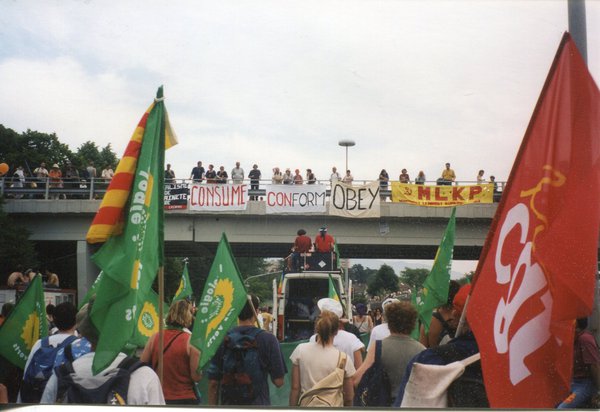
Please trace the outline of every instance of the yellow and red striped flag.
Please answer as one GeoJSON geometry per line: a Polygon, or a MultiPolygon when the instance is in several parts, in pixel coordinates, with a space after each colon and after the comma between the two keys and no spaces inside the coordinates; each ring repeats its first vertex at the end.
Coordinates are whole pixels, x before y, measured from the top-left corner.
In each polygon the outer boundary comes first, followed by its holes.
{"type": "MultiPolygon", "coordinates": [[[[117,167],[115,174],[108,187],[99,209],[87,233],[86,240],[91,244],[105,242],[109,237],[122,233],[124,218],[124,207],[130,195],[148,117],[155,105],[155,100],[144,114],[134,132],[117,167]]],[[[165,150],[178,143],[176,135],[172,129],[165,108],[165,150]]]]}

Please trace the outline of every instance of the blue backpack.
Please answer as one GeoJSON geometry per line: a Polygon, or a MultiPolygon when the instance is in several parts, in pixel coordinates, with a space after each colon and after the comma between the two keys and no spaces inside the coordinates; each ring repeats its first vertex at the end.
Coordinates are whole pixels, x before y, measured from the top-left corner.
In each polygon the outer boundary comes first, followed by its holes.
{"type": "Polygon", "coordinates": [[[381,361],[382,341],[377,339],[376,344],[375,360],[373,365],[365,372],[356,389],[353,404],[355,406],[365,407],[380,406],[391,406],[391,387],[389,377],[385,371],[381,361]]]}
{"type": "Polygon", "coordinates": [[[258,328],[252,328],[241,332],[235,330],[229,332],[224,341],[224,351],[222,371],[223,375],[221,381],[221,405],[252,405],[267,384],[266,374],[260,362],[256,337],[264,331],[258,328]]]}
{"type": "Polygon", "coordinates": [[[40,348],[34,354],[24,374],[23,380],[20,391],[20,395],[22,403],[39,403],[47,382],[52,374],[54,366],[55,359],[59,350],[71,344],[78,337],[74,336],[70,336],[65,339],[60,344],[55,347],[50,345],[48,336],[42,339],[40,348]]]}

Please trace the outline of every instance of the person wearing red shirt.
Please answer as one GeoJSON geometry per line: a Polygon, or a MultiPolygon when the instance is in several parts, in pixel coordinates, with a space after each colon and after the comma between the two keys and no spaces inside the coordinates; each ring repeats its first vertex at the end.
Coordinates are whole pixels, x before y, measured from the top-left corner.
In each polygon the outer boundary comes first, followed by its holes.
{"type": "Polygon", "coordinates": [[[320,233],[316,236],[315,241],[315,248],[317,252],[324,253],[328,253],[334,251],[334,239],[331,235],[327,234],[327,227],[321,227],[319,231],[320,233]]]}
{"type": "Polygon", "coordinates": [[[312,241],[310,237],[306,235],[306,231],[303,229],[299,229],[297,232],[297,236],[294,243],[292,249],[291,262],[292,266],[290,268],[289,264],[290,262],[288,260],[288,269],[292,270],[299,270],[300,263],[301,253],[307,253],[311,251],[312,245],[312,241]]]}

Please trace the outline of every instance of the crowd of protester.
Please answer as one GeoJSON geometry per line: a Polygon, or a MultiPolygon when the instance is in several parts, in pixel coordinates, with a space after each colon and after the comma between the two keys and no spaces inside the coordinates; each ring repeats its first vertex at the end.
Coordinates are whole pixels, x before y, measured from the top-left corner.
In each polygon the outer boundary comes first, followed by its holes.
{"type": "MultiPolygon", "coordinates": [[[[361,406],[360,392],[370,370],[376,367],[386,377],[390,395],[384,406],[402,407],[414,363],[443,365],[469,357],[479,351],[474,335],[465,322],[461,334],[455,335],[471,286],[452,283],[447,303],[434,310],[428,333],[421,329],[420,339],[413,339],[411,335],[417,324],[417,311],[410,302],[388,297],[369,314],[369,307],[364,304],[354,305],[352,319],[346,319],[341,302],[331,298],[318,299],[314,333],[307,342],[298,344],[289,357],[293,369],[288,370],[278,341],[272,328],[271,308],[261,307],[257,296],[251,295],[238,317],[238,325],[230,330],[202,375],[197,369],[200,353],[190,342],[192,325],[197,314],[191,299],[173,301],[165,320],[166,328],[163,339],[162,383],[159,377],[159,350],[158,333],[150,337],[139,358],[120,353],[112,364],[98,374],[92,374],[92,362],[100,334],[90,319],[94,298],[78,311],[70,302],[47,308],[50,337],[35,342],[27,361],[24,371],[17,370],[1,358],[3,372],[0,376],[0,401],[49,404],[63,402],[128,404],[135,405],[198,405],[204,400],[210,405],[270,405],[269,381],[276,387],[283,387],[285,375],[290,373],[289,406],[323,406],[321,398],[327,398],[336,406],[361,406]],[[28,374],[38,360],[37,353],[48,345],[57,347],[49,378],[41,388],[31,385],[28,374]],[[127,376],[129,385],[106,393],[102,392],[112,376],[127,376]],[[203,379],[209,380],[206,394],[200,391],[197,383],[203,379]],[[335,382],[336,386],[328,392],[323,390],[324,382],[335,382]],[[367,348],[358,337],[370,332],[367,348]]],[[[557,407],[581,407],[587,405],[596,392],[598,383],[593,373],[600,365],[600,357],[594,337],[587,332],[585,321],[579,319],[575,337],[573,393],[557,407]]],[[[448,387],[449,407],[489,407],[479,361],[466,368],[464,374],[448,387]]],[[[2,307],[0,327],[15,305],[7,304],[2,307]]]]}
{"type": "MultiPolygon", "coordinates": [[[[226,183],[240,184],[247,179],[252,184],[257,184],[261,181],[268,181],[268,177],[263,177],[258,165],[254,164],[251,171],[246,175],[238,160],[229,176],[224,166],[220,166],[217,172],[213,164],[209,164],[205,170],[202,161],[198,161],[189,175],[189,179],[196,183],[207,183],[211,184],[226,183]]],[[[321,182],[328,182],[332,184],[338,181],[351,185],[354,180],[351,170],[347,170],[343,175],[338,172],[337,167],[333,166],[330,175],[324,179],[318,179],[310,167],[306,169],[304,175],[300,169],[285,168],[285,170],[277,166],[273,168],[270,180],[272,184],[284,184],[288,185],[315,184],[321,182]]],[[[439,185],[450,185],[456,182],[456,175],[449,162],[445,166],[435,183],[439,185]]],[[[406,168],[402,168],[397,180],[401,183],[425,184],[427,180],[424,171],[419,171],[416,179],[412,180],[406,168]]],[[[495,176],[489,176],[489,183],[484,177],[485,172],[480,169],[473,179],[464,179],[469,182],[478,182],[476,184],[495,183],[495,176]]],[[[377,178],[383,190],[388,189],[388,182],[393,180],[384,168],[377,178]]],[[[175,174],[169,163],[165,172],[165,179],[171,181],[175,179],[175,174]]]]}
{"type": "MultiPolygon", "coordinates": [[[[57,163],[53,163],[48,169],[46,162],[42,162],[32,170],[28,166],[26,171],[22,165],[17,166],[12,174],[5,176],[5,182],[10,188],[23,189],[56,189],[51,191],[50,198],[54,200],[61,199],[83,197],[78,192],[86,192],[92,183],[99,189],[105,189],[113,178],[114,174],[114,166],[111,164],[104,165],[100,173],[96,168],[93,161],[89,161],[86,166],[80,169],[76,168],[68,159],[62,166],[57,163]]],[[[26,197],[31,198],[42,197],[41,194],[34,195],[17,193],[11,196],[18,199],[26,197]]]]}
{"type": "MultiPolygon", "coordinates": [[[[54,164],[48,169],[45,162],[40,163],[35,169],[26,171],[22,166],[16,167],[13,173],[5,176],[5,183],[9,188],[24,189],[38,189],[47,187],[51,190],[50,198],[55,199],[78,198],[87,198],[86,194],[91,188],[92,182],[96,191],[95,198],[100,198],[114,176],[114,165],[104,165],[99,174],[93,162],[88,162],[87,166],[79,170],[68,160],[64,165],[54,164]]],[[[248,181],[251,190],[258,190],[261,183],[269,182],[269,177],[262,174],[256,163],[247,174],[238,161],[229,174],[224,165],[219,166],[218,171],[212,163],[205,168],[202,161],[198,161],[191,171],[188,179],[195,183],[216,184],[232,183],[237,185],[248,181]]],[[[300,169],[296,169],[273,167],[270,179],[271,184],[295,185],[323,183],[327,182],[332,185],[338,181],[350,185],[355,181],[350,169],[341,174],[334,165],[330,175],[319,180],[311,168],[307,168],[304,174],[300,169]]],[[[413,180],[406,168],[402,168],[397,180],[383,168],[375,180],[379,181],[381,190],[388,190],[390,181],[423,185],[428,182],[425,173],[421,170],[413,180]]],[[[448,162],[445,167],[438,178],[429,182],[439,185],[453,185],[456,181],[456,175],[448,162]]],[[[494,183],[494,193],[499,193],[499,188],[493,175],[486,181],[484,170],[479,170],[474,179],[465,179],[464,182],[477,182],[477,184],[494,183]]],[[[176,173],[171,164],[167,164],[164,173],[165,183],[174,183],[178,181],[176,173]]],[[[42,193],[32,194],[15,193],[9,195],[15,198],[27,198],[43,197],[42,193]]],[[[258,196],[252,195],[250,200],[258,200],[258,196]]],[[[187,180],[179,178],[179,182],[187,180]]]]}

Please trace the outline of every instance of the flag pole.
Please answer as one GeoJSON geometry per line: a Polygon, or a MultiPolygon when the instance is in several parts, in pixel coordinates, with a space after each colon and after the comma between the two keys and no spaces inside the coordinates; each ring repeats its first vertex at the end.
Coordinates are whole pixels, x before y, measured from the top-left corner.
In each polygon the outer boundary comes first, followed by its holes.
{"type": "Polygon", "coordinates": [[[164,339],[164,318],[163,320],[164,309],[163,305],[164,299],[164,266],[159,266],[158,277],[159,299],[158,305],[159,317],[159,334],[158,338],[159,342],[158,353],[158,375],[162,385],[163,379],[163,361],[164,339]]]}

